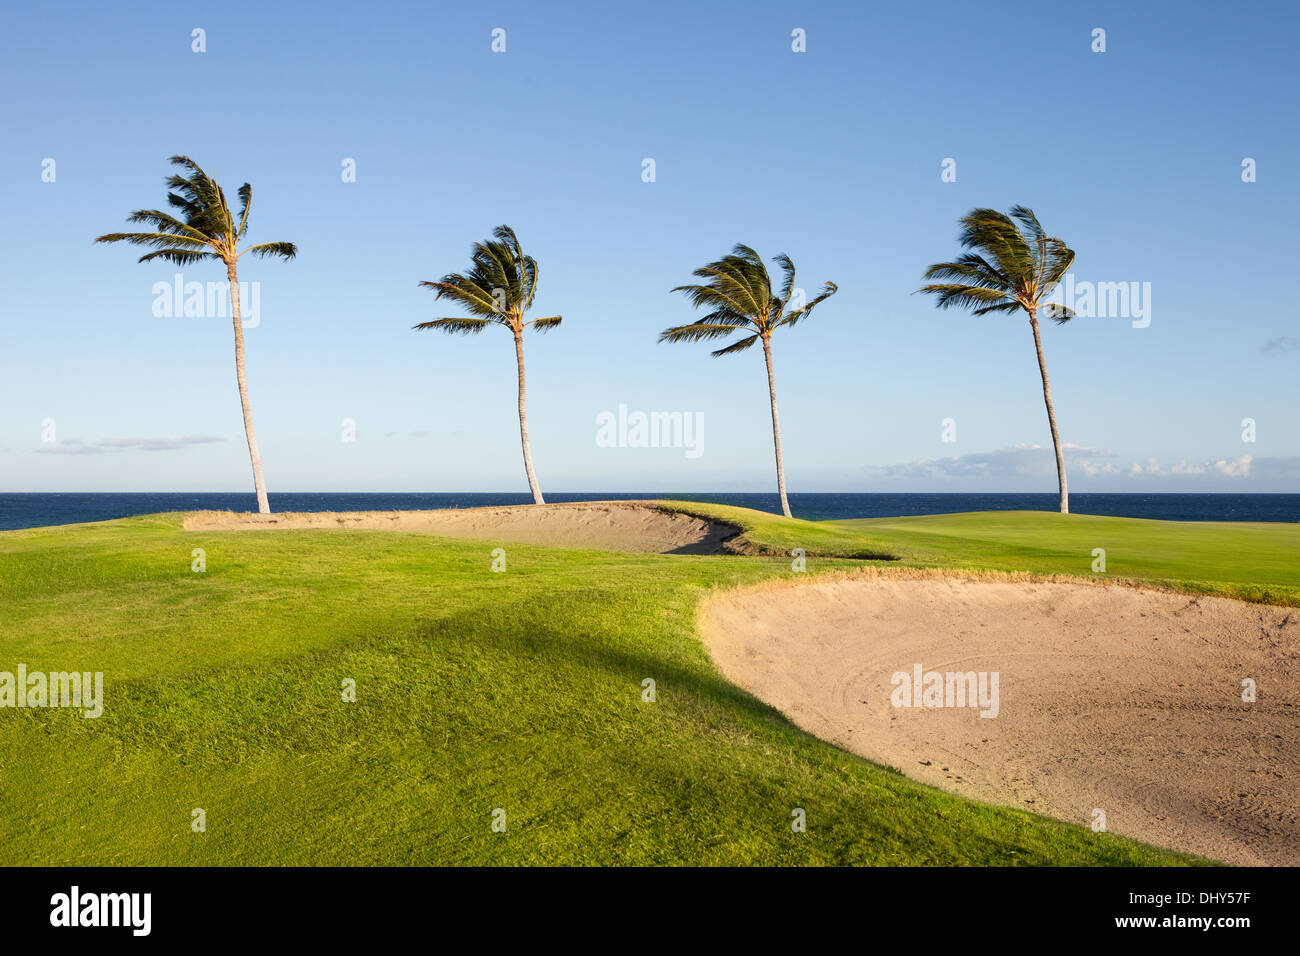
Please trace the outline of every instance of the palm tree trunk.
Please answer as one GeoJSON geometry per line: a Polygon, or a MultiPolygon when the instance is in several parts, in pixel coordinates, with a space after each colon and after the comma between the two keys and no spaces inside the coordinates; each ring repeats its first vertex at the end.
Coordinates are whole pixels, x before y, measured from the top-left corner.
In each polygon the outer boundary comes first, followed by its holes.
{"type": "Polygon", "coordinates": [[[524,464],[529,485],[535,504],[545,504],[544,500],[535,476],[531,454],[527,423],[525,371],[521,330],[514,330],[518,375],[518,412],[524,464]]]}
{"type": "Polygon", "coordinates": [[[1054,410],[1039,328],[1036,318],[1036,310],[1030,310],[1030,320],[1033,333],[1042,382],[1043,392],[1055,452],[1058,475],[1060,513],[1069,514],[1067,479],[1063,451],[1054,410]]]}
{"type": "Polygon", "coordinates": [[[235,339],[235,357],[238,386],[246,435],[252,467],[259,514],[270,514],[269,506],[251,411],[251,406],[246,378],[244,341],[242,329],[236,265],[233,261],[227,264],[235,339]]]}
{"type": "Polygon", "coordinates": [[[786,518],[792,517],[787,497],[780,432],[778,409],[770,344],[770,339],[764,335],[762,341],[766,363],[769,388],[775,455],[779,494],[782,511],[786,518]]]}

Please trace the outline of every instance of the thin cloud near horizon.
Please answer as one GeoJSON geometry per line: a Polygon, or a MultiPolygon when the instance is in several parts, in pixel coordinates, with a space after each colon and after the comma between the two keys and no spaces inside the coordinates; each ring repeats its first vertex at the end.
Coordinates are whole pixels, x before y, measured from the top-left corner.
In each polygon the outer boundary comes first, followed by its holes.
{"type": "MultiPolygon", "coordinates": [[[[1134,479],[1179,477],[1194,478],[1199,476],[1245,480],[1255,477],[1271,479],[1300,478],[1300,457],[1256,457],[1249,454],[1206,459],[1197,463],[1183,459],[1165,464],[1153,456],[1120,464],[1118,455],[1112,451],[1066,443],[1064,447],[1065,456],[1086,478],[1105,477],[1134,479]]],[[[1054,457],[1050,447],[1034,444],[1022,444],[992,451],[884,465],[865,465],[863,471],[877,478],[920,480],[924,479],[1035,478],[1055,475],[1054,457]]]]}
{"type": "Polygon", "coordinates": [[[195,445],[225,442],[225,438],[217,436],[185,436],[178,438],[107,438],[91,443],[87,443],[80,439],[69,439],[46,447],[34,449],[37,453],[50,454],[108,454],[131,450],[151,452],[179,450],[195,445]]]}

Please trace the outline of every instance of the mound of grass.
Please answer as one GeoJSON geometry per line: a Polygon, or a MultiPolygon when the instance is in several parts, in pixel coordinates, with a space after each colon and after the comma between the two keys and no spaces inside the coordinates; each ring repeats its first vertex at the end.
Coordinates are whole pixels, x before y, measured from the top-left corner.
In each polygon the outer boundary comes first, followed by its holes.
{"type": "MultiPolygon", "coordinates": [[[[1073,864],[1141,865],[1197,862],[1187,857],[1018,811],[973,803],[923,786],[810,737],[718,675],[694,634],[697,603],[707,591],[791,574],[789,558],[622,554],[507,545],[505,573],[492,572],[492,543],[368,531],[186,532],[177,514],[0,534],[0,670],[104,672],[104,715],[94,720],[65,709],[0,709],[0,864],[1073,864]],[[791,831],[796,810],[806,812],[807,832],[791,831]],[[191,829],[195,809],[205,811],[206,832],[191,829]],[[196,548],[203,548],[206,571],[191,570],[196,548]],[[355,703],[343,700],[347,681],[355,682],[355,703]]],[[[938,553],[944,532],[849,522],[813,524],[722,508],[764,548],[938,553]]],[[[1039,554],[1030,544],[989,531],[988,553],[1000,560],[1039,554]]],[[[853,562],[827,557],[816,567],[850,567],[853,562]]]]}

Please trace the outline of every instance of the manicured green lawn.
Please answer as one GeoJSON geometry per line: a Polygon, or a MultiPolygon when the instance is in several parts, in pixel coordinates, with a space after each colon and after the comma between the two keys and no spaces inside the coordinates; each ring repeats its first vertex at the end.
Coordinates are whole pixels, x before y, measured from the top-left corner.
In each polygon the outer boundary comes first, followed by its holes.
{"type": "Polygon", "coordinates": [[[801,547],[810,555],[884,555],[904,565],[977,568],[1101,577],[1092,570],[1095,549],[1105,550],[1106,577],[1138,579],[1189,590],[1289,606],[1300,606],[1300,524],[1225,522],[1176,522],[1042,512],[986,512],[897,518],[814,522],[782,519],[765,513],[716,505],[672,503],[670,507],[687,509],[738,525],[758,549],[785,553],[801,547]]]}
{"type": "MultiPolygon", "coordinates": [[[[174,514],[0,534],[0,671],[104,671],[106,701],[98,720],[68,710],[0,708],[0,864],[426,864],[430,863],[949,864],[1169,864],[1187,858],[1025,813],[975,804],[922,786],[811,738],[718,676],[695,634],[696,604],[708,590],[792,573],[787,557],[633,555],[508,546],[506,573],[490,571],[492,543],[362,531],[186,532],[174,514]],[[795,807],[807,811],[807,833],[790,831],[795,807]],[[191,832],[192,809],[206,810],[207,832],[191,832]],[[191,571],[192,549],[206,549],[206,573],[191,571]],[[656,681],[657,702],[641,700],[646,678],[656,681]],[[356,703],[342,701],[343,680],[356,682],[356,703]],[[495,808],[505,811],[506,832],[492,832],[495,808]]],[[[1300,602],[1299,537],[1292,526],[1200,526],[1010,514],[816,524],[703,505],[691,507],[744,524],[755,548],[809,550],[809,572],[857,563],[815,554],[891,551],[905,562],[1088,572],[1092,547],[1106,547],[1112,573],[1184,580],[1300,602]]]]}

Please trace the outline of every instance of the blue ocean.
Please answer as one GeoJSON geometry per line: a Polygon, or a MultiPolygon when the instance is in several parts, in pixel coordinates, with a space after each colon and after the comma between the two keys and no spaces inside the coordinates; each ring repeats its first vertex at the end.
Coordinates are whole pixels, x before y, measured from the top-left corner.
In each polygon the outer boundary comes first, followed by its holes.
{"type": "MultiPolygon", "coordinates": [[[[0,530],[96,521],[160,512],[202,510],[256,511],[253,493],[216,493],[0,493],[0,530]]],[[[1078,493],[1070,495],[1072,513],[1181,521],[1300,522],[1300,494],[1100,494],[1078,493]]],[[[1055,493],[922,494],[796,493],[788,496],[794,516],[812,520],[886,517],[995,510],[1057,510],[1055,493]]],[[[464,508],[530,503],[528,493],[325,493],[291,492],[270,495],[272,510],[296,512],[464,508]]],[[[682,491],[625,493],[547,493],[548,502],[664,498],[696,500],[780,513],[776,493],[715,493],[682,491]]]]}

